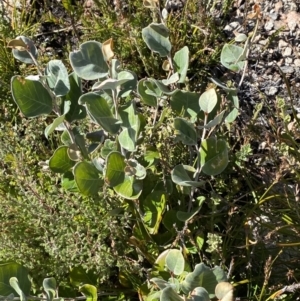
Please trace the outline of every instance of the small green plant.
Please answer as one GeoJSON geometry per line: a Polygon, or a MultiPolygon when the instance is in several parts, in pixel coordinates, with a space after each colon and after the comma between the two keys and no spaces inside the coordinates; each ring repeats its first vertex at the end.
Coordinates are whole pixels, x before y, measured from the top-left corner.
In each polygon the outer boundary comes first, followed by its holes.
{"type": "MultiPolygon", "coordinates": [[[[114,58],[111,39],[103,43],[92,41],[83,43],[78,51],[70,52],[70,62],[74,72],[70,74],[60,60],[51,60],[44,69],[37,63],[38,53],[32,41],[26,37],[21,36],[11,41],[8,46],[12,48],[14,57],[27,64],[34,64],[39,74],[27,77],[13,76],[11,83],[12,95],[22,113],[27,117],[34,117],[53,113],[57,116],[51,124],[46,127],[44,135],[48,138],[53,131],[62,131],[61,140],[63,145],[58,148],[47,163],[51,171],[62,174],[62,185],[72,189],[76,186],[83,195],[96,195],[104,187],[111,187],[119,195],[127,199],[137,199],[143,191],[143,182],[147,175],[147,170],[157,162],[145,155],[149,141],[146,136],[156,131],[164,122],[164,114],[171,109],[173,117],[174,142],[188,146],[191,150],[191,155],[195,157],[195,164],[190,165],[180,164],[174,167],[171,173],[173,183],[193,190],[204,183],[198,179],[201,173],[211,176],[219,174],[227,167],[228,159],[226,141],[218,138],[216,130],[221,123],[233,121],[236,115],[232,118],[234,107],[228,115],[225,104],[221,102],[216,90],[212,88],[200,94],[184,89],[189,59],[188,47],[184,47],[171,56],[172,45],[169,40],[169,32],[164,23],[152,23],[142,30],[143,39],[152,51],[167,59],[164,63],[164,68],[169,74],[165,80],[150,78],[138,80],[138,76],[134,72],[122,69],[119,61],[114,58]],[[85,119],[88,115],[90,119],[92,131],[85,134],[77,127],[78,121],[85,119]],[[141,110],[136,107],[138,103],[155,109],[154,117],[146,119],[143,113],[148,113],[146,107],[141,110]],[[82,80],[95,81],[92,87],[92,92],[82,93],[82,80]]],[[[236,102],[237,96],[231,90],[228,94],[236,102]]],[[[153,150],[152,156],[160,158],[159,151],[153,150]]]]}
{"type": "Polygon", "coordinates": [[[203,263],[196,265],[193,271],[190,271],[190,266],[184,258],[181,251],[176,249],[169,249],[160,254],[156,260],[154,267],[149,274],[156,276],[150,279],[150,293],[143,300],[158,300],[162,301],[169,300],[189,300],[208,301],[216,297],[220,300],[227,301],[233,301],[233,287],[227,280],[227,278],[223,270],[219,266],[211,269],[203,263]]]}

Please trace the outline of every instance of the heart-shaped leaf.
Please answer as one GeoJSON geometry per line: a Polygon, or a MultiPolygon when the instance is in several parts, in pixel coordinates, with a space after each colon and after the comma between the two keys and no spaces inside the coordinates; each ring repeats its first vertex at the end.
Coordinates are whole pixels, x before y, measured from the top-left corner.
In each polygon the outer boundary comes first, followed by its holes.
{"type": "Polygon", "coordinates": [[[56,149],[56,150],[52,156],[49,161],[49,167],[53,172],[58,173],[64,173],[66,172],[75,165],[76,162],[73,161],[69,158],[68,153],[68,146],[60,146],[60,147],[56,149]]]}
{"type": "Polygon", "coordinates": [[[102,44],[98,42],[94,41],[89,41],[80,45],[80,50],[73,52],[71,52],[69,58],[73,69],[78,76],[86,80],[95,80],[107,76],[108,72],[108,66],[106,61],[102,52],[102,44]]]}

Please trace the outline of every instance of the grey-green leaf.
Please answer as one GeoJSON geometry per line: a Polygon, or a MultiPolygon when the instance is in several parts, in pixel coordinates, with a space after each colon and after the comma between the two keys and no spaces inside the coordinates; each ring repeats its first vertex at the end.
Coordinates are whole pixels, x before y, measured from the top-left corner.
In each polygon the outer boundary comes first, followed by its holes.
{"type": "Polygon", "coordinates": [[[26,296],[22,290],[20,286],[17,278],[16,277],[12,277],[9,279],[9,283],[11,287],[15,290],[20,297],[20,299],[21,301],[25,301],[27,300],[26,296]]]}
{"type": "Polygon", "coordinates": [[[189,122],[185,119],[177,117],[177,118],[174,119],[174,124],[176,139],[178,141],[180,141],[184,144],[189,145],[196,145],[197,143],[197,134],[195,128],[193,124],[189,122]]]}
{"type": "Polygon", "coordinates": [[[185,261],[181,251],[176,249],[170,249],[166,257],[166,265],[168,269],[169,270],[176,275],[180,275],[183,273],[185,265],[185,261]]]}
{"type": "Polygon", "coordinates": [[[157,99],[158,95],[154,94],[155,95],[151,94],[150,96],[150,94],[146,92],[149,88],[144,84],[148,81],[145,79],[143,79],[138,82],[138,93],[141,97],[142,102],[147,105],[152,106],[157,106],[157,99]]]}
{"type": "Polygon", "coordinates": [[[154,23],[149,24],[147,27],[142,29],[142,35],[143,39],[151,51],[158,53],[162,57],[166,57],[170,52],[172,47],[168,37],[169,36],[169,32],[166,26],[162,24],[154,23]]]}
{"type": "Polygon", "coordinates": [[[82,94],[82,89],[81,78],[74,72],[69,75],[70,89],[70,90],[67,95],[64,96],[64,100],[69,100],[71,101],[71,105],[70,110],[66,115],[66,120],[69,122],[76,121],[74,120],[82,119],[86,117],[86,108],[78,103],[79,98],[82,94]]]}
{"type": "Polygon", "coordinates": [[[171,107],[173,111],[178,115],[183,113],[183,117],[190,117],[194,119],[195,119],[200,111],[199,99],[200,95],[198,93],[188,92],[179,90],[171,96],[171,107]]]}
{"type": "Polygon", "coordinates": [[[129,151],[135,151],[137,141],[140,128],[140,120],[138,115],[136,112],[135,103],[131,102],[119,108],[119,114],[122,121],[122,131],[119,136],[119,142],[123,148],[124,148],[129,151]]]}
{"type": "Polygon", "coordinates": [[[199,103],[201,110],[208,114],[214,109],[217,103],[218,99],[216,92],[217,91],[213,88],[209,89],[200,95],[199,103]]]}
{"type": "Polygon", "coordinates": [[[95,80],[107,76],[108,72],[108,67],[107,63],[104,58],[102,51],[102,44],[98,42],[94,41],[89,41],[80,45],[79,51],[71,52],[69,58],[70,58],[70,62],[76,74],[80,77],[86,80],[95,80]]]}
{"type": "Polygon", "coordinates": [[[65,95],[69,92],[70,88],[70,84],[68,74],[68,72],[62,61],[58,60],[52,60],[47,64],[46,68],[45,73],[47,77],[47,82],[49,86],[53,91],[55,95],[59,97],[65,95]]]}
{"type": "Polygon", "coordinates": [[[179,296],[174,290],[172,287],[168,286],[169,287],[164,288],[161,293],[160,300],[161,301],[184,301],[184,299],[179,296]]]}
{"type": "Polygon", "coordinates": [[[174,58],[175,71],[176,71],[180,74],[179,83],[184,83],[186,79],[186,76],[189,64],[189,50],[187,46],[185,46],[175,53],[174,58]]]}
{"type": "Polygon", "coordinates": [[[34,117],[39,116],[45,114],[50,114],[52,110],[52,97],[44,86],[39,81],[29,80],[24,78],[20,76],[13,76],[11,82],[12,95],[14,100],[23,114],[27,117],[34,117]]]}
{"type": "Polygon", "coordinates": [[[16,39],[22,40],[27,46],[27,50],[23,50],[13,49],[13,51],[12,52],[14,57],[24,63],[29,64],[34,64],[34,62],[32,59],[31,54],[35,60],[36,60],[38,56],[38,52],[32,40],[24,36],[18,36],[16,39]]]}
{"type": "Polygon", "coordinates": [[[175,167],[172,171],[171,174],[172,181],[176,184],[183,186],[190,187],[198,187],[203,186],[203,182],[196,181],[192,180],[193,178],[193,176],[196,170],[191,166],[181,164],[176,166],[175,167]]]}
{"type": "Polygon", "coordinates": [[[43,281],[43,287],[47,297],[47,301],[51,301],[55,298],[56,290],[57,286],[56,281],[54,277],[49,277],[51,278],[45,278],[43,281]]]}
{"type": "Polygon", "coordinates": [[[229,44],[225,44],[222,49],[221,56],[221,61],[222,65],[223,65],[230,70],[237,72],[243,69],[245,62],[246,61],[239,61],[239,59],[242,54],[244,50],[243,48],[238,46],[229,44]]]}
{"type": "Polygon", "coordinates": [[[120,127],[119,120],[113,117],[112,113],[106,99],[97,93],[91,92],[85,94],[80,97],[79,102],[81,104],[85,104],[88,111],[95,121],[106,131],[113,135],[117,133],[119,131],[120,127]]]}
{"type": "Polygon", "coordinates": [[[209,137],[211,138],[206,139],[201,142],[201,148],[200,153],[202,170],[205,174],[213,176],[219,174],[224,171],[228,164],[228,151],[226,141],[222,140],[218,140],[214,137],[209,137]]]}
{"type": "Polygon", "coordinates": [[[141,194],[143,186],[141,180],[136,180],[134,176],[130,176],[125,173],[126,164],[124,156],[118,152],[113,151],[109,153],[106,159],[106,169],[105,180],[107,184],[114,188],[115,191],[121,196],[127,199],[136,199],[141,194]]]}

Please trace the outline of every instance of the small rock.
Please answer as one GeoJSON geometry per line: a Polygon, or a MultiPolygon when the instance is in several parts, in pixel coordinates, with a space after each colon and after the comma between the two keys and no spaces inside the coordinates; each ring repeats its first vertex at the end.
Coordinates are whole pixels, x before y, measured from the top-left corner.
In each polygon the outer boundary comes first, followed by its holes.
{"type": "Polygon", "coordinates": [[[260,39],[259,44],[264,46],[267,45],[268,41],[268,39],[264,39],[266,40],[261,40],[260,39]]]}
{"type": "Polygon", "coordinates": [[[283,73],[291,73],[289,74],[294,73],[295,70],[294,69],[292,66],[285,66],[287,65],[283,66],[282,65],[281,69],[283,73]]]}
{"type": "Polygon", "coordinates": [[[300,67],[300,59],[295,59],[294,61],[294,65],[297,67],[300,67]]]}
{"type": "Polygon", "coordinates": [[[276,94],[278,92],[278,88],[276,87],[272,87],[274,86],[266,88],[265,92],[268,96],[272,96],[276,94]]]}
{"type": "Polygon", "coordinates": [[[278,13],[270,13],[269,15],[272,20],[276,21],[278,18],[278,13]]]}
{"type": "Polygon", "coordinates": [[[236,29],[240,26],[240,23],[236,21],[235,22],[231,22],[230,24],[225,26],[224,30],[227,31],[232,31],[236,29]]]}
{"type": "Polygon", "coordinates": [[[274,24],[272,20],[270,20],[266,22],[264,26],[264,29],[267,31],[269,31],[273,28],[274,24]]]}
{"type": "Polygon", "coordinates": [[[293,63],[293,59],[289,57],[285,59],[285,62],[288,66],[288,64],[292,64],[293,63]]]}
{"type": "Polygon", "coordinates": [[[280,39],[278,45],[279,49],[281,49],[288,46],[288,43],[281,39],[281,41],[280,39]]]}
{"type": "Polygon", "coordinates": [[[282,57],[286,57],[291,55],[292,53],[292,48],[288,47],[286,47],[282,55],[284,56],[282,57]]]}

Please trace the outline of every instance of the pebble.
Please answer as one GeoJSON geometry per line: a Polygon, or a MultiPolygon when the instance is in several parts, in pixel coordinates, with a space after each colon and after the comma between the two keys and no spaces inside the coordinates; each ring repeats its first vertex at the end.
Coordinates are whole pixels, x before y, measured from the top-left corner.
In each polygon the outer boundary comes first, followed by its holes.
{"type": "Polygon", "coordinates": [[[269,31],[273,28],[274,24],[272,20],[270,20],[266,22],[264,26],[264,29],[267,31],[269,31]]]}
{"type": "Polygon", "coordinates": [[[281,41],[280,39],[278,45],[279,49],[281,49],[288,46],[288,43],[281,39],[281,41]]]}
{"type": "Polygon", "coordinates": [[[286,57],[291,55],[292,53],[292,48],[290,47],[286,47],[282,55],[284,56],[282,57],[286,57]]]}
{"type": "Polygon", "coordinates": [[[270,96],[271,96],[275,95],[278,91],[278,88],[273,86],[266,88],[265,93],[270,96]]]}
{"type": "Polygon", "coordinates": [[[294,61],[294,65],[297,67],[300,67],[300,59],[295,59],[294,61]]]}

